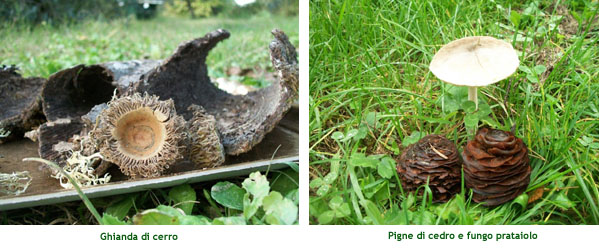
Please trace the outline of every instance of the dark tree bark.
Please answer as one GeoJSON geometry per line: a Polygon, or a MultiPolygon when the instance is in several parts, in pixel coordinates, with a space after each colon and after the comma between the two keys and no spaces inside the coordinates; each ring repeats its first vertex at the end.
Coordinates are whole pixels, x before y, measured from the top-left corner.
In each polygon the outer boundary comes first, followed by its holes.
{"type": "Polygon", "coordinates": [[[45,117],[42,113],[41,100],[42,85],[46,82],[46,79],[36,77],[28,78],[23,78],[17,72],[17,67],[8,67],[0,66],[0,128],[10,132],[9,136],[5,138],[0,138],[0,143],[16,139],[22,138],[24,133],[36,127],[45,121],[45,117]]]}

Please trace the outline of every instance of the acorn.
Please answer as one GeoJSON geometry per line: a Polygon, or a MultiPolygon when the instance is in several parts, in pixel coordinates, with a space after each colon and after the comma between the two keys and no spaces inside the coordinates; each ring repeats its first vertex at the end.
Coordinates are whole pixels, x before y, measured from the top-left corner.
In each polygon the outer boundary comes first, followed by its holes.
{"type": "Polygon", "coordinates": [[[207,113],[207,112],[203,107],[193,104],[187,109],[193,112],[192,118],[187,122],[188,140],[186,148],[188,149],[187,157],[199,168],[211,168],[219,166],[224,162],[225,158],[224,148],[220,141],[220,137],[217,130],[215,117],[207,113]]]}
{"type": "Polygon", "coordinates": [[[464,163],[464,171],[466,186],[473,190],[473,201],[481,203],[486,206],[496,206],[512,200],[525,191],[530,181],[531,168],[529,164],[528,149],[522,140],[516,137],[510,132],[484,127],[478,131],[474,139],[468,142],[464,149],[462,156],[464,163]]]}
{"type": "Polygon", "coordinates": [[[433,193],[433,201],[438,202],[446,202],[457,193],[461,191],[461,160],[455,144],[446,138],[440,135],[427,135],[416,143],[411,145],[402,153],[397,169],[401,179],[402,186],[406,191],[411,192],[417,190],[420,186],[428,184],[433,193]]]}
{"type": "Polygon", "coordinates": [[[163,171],[183,156],[180,145],[185,136],[185,120],[176,113],[174,103],[171,99],[164,101],[160,101],[158,96],[137,93],[110,101],[107,108],[99,115],[99,126],[92,131],[92,136],[98,140],[98,147],[101,154],[109,161],[117,165],[124,174],[133,178],[138,176],[149,177],[160,176],[163,171]]]}

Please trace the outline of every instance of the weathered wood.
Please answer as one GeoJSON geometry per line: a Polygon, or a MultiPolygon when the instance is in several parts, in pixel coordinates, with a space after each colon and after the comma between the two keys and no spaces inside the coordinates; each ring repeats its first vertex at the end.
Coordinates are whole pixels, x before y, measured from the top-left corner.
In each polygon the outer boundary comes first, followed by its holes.
{"type": "Polygon", "coordinates": [[[44,159],[59,163],[60,166],[65,162],[67,155],[59,149],[54,146],[61,142],[69,142],[73,135],[80,134],[84,127],[83,123],[78,119],[63,118],[50,122],[46,122],[39,127],[38,142],[39,142],[38,151],[40,157],[44,159]]]}
{"type": "Polygon", "coordinates": [[[46,80],[38,77],[26,78],[21,77],[17,72],[15,67],[3,67],[0,67],[0,128],[10,132],[9,136],[4,138],[0,138],[0,143],[16,139],[23,138],[24,133],[38,126],[46,120],[42,113],[40,96],[42,87],[46,80]]]}
{"type": "Polygon", "coordinates": [[[271,54],[273,65],[278,72],[280,78],[269,86],[245,95],[232,95],[220,89],[213,84],[207,74],[206,58],[210,50],[215,47],[217,43],[229,37],[229,32],[224,30],[216,30],[200,38],[189,41],[179,46],[174,54],[163,61],[161,65],[146,74],[139,81],[132,85],[131,91],[158,95],[165,100],[171,98],[175,101],[177,113],[182,115],[187,120],[191,119],[192,113],[187,109],[191,105],[199,105],[216,118],[217,127],[227,154],[232,155],[237,155],[248,151],[262,140],[267,133],[271,131],[291,106],[291,102],[296,98],[297,85],[297,54],[282,31],[274,30],[275,39],[270,45],[271,54]]]}
{"type": "Polygon", "coordinates": [[[141,76],[161,63],[157,60],[132,60],[123,62],[109,62],[100,64],[88,65],[79,65],[66,69],[60,71],[50,76],[44,87],[42,94],[44,112],[50,122],[51,121],[62,118],[77,118],[86,114],[95,106],[106,102],[110,100],[117,90],[116,94],[122,93],[126,91],[131,83],[139,80],[141,76]]]}

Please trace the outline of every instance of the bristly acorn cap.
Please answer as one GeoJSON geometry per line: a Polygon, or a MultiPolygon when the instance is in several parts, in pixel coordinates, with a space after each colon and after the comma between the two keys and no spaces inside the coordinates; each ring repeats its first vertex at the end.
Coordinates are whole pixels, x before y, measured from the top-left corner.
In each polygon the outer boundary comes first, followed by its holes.
{"type": "Polygon", "coordinates": [[[184,137],[185,120],[176,113],[174,103],[171,99],[164,101],[160,101],[157,96],[136,93],[131,96],[126,96],[109,102],[107,109],[103,110],[99,118],[101,124],[91,132],[99,141],[100,152],[107,160],[116,164],[124,174],[133,177],[140,175],[144,177],[154,177],[158,176],[178,159],[182,158],[183,154],[179,148],[179,144],[184,137]]]}
{"type": "Polygon", "coordinates": [[[518,56],[512,45],[504,41],[492,37],[484,36],[475,36],[459,39],[451,42],[442,47],[434,56],[430,64],[429,68],[433,74],[443,81],[460,86],[466,86],[475,87],[486,86],[504,79],[508,77],[514,73],[518,67],[519,63],[518,56]]]}

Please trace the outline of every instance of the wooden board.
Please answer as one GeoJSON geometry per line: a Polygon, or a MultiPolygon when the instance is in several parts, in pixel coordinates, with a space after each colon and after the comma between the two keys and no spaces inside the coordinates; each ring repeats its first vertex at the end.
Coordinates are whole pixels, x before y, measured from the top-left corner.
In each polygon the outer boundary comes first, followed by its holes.
{"type": "MultiPolygon", "coordinates": [[[[172,167],[161,177],[130,180],[114,167],[109,171],[112,176],[111,182],[107,184],[87,187],[82,190],[90,198],[100,197],[141,191],[149,189],[169,187],[186,183],[192,183],[245,175],[257,170],[276,169],[287,167],[286,162],[299,161],[298,118],[298,111],[292,108],[275,129],[265,136],[264,140],[248,152],[237,156],[228,156],[222,167],[208,169],[196,169],[191,162],[182,162],[172,167]]],[[[10,173],[18,171],[29,171],[32,177],[32,182],[26,192],[18,196],[0,194],[0,211],[5,210],[71,201],[80,199],[75,190],[65,190],[59,185],[58,180],[51,177],[49,171],[36,162],[23,162],[22,159],[28,157],[39,157],[37,150],[37,143],[26,140],[21,140],[0,145],[0,173],[10,173]]]]}

